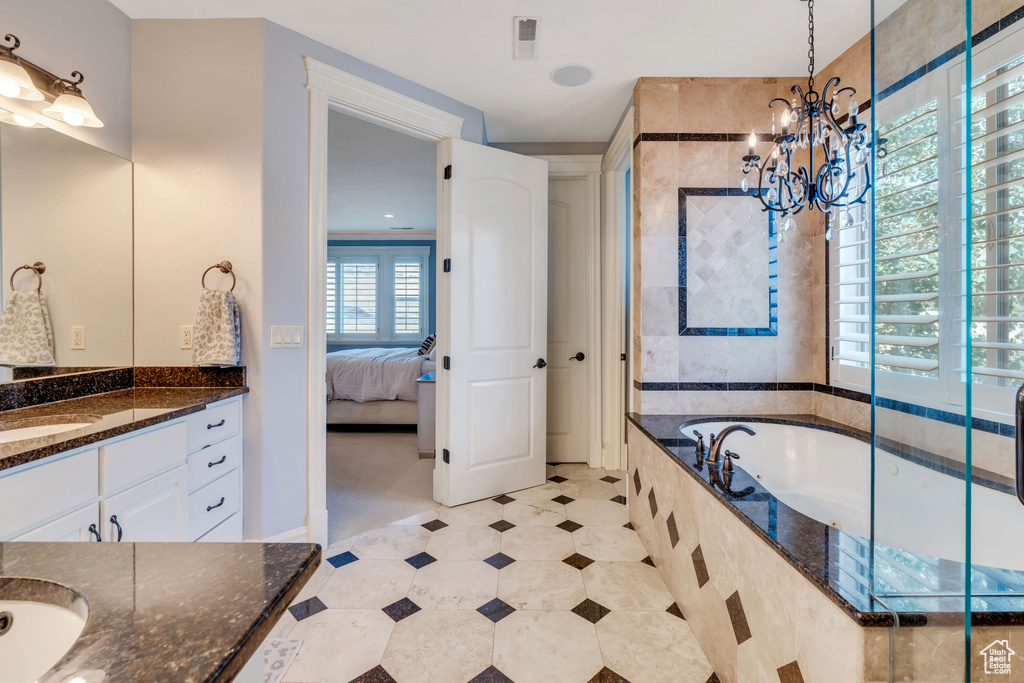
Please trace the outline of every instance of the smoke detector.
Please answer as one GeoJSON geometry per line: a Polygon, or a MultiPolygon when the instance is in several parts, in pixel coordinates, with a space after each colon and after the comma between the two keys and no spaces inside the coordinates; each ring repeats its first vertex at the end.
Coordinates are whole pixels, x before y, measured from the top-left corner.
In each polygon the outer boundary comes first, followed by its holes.
{"type": "Polygon", "coordinates": [[[513,59],[519,61],[536,61],[538,57],[538,43],[539,17],[517,16],[514,20],[513,53],[513,59]]]}
{"type": "Polygon", "coordinates": [[[569,64],[557,68],[551,72],[550,77],[553,82],[559,85],[569,87],[581,86],[592,80],[594,73],[590,67],[580,64],[569,64]]]}

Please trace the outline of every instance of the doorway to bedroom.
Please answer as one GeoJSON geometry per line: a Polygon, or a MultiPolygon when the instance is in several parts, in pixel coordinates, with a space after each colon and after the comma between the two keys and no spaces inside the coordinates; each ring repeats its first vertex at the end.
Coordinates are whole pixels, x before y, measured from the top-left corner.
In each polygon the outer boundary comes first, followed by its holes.
{"type": "Polygon", "coordinates": [[[437,214],[436,144],[331,110],[328,119],[327,208],[328,245],[324,289],[327,360],[327,499],[329,544],[437,507],[431,496],[434,461],[434,387],[437,272],[436,220],[437,214]]]}

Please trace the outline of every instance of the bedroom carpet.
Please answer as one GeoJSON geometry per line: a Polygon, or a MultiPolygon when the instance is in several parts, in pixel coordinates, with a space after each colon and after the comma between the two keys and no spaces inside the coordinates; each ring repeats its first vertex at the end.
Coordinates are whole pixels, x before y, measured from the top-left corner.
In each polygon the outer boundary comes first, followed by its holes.
{"type": "Polygon", "coordinates": [[[424,511],[437,509],[438,505],[432,499],[432,483],[433,459],[419,459],[417,452],[417,437],[415,433],[349,433],[328,431],[327,436],[327,501],[330,544],[424,511]]]}

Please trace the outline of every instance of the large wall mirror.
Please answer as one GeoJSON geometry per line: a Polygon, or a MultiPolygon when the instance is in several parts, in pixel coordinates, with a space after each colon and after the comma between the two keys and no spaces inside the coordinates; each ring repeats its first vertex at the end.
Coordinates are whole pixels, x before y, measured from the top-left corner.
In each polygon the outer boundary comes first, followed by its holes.
{"type": "MultiPolygon", "coordinates": [[[[10,309],[12,288],[19,291],[33,290],[40,285],[52,329],[54,363],[20,363],[23,356],[4,347],[12,340],[3,338],[11,328],[0,324],[0,380],[7,381],[133,365],[133,178],[131,162],[50,129],[0,122],[0,256],[3,306],[10,309]],[[43,274],[20,267],[38,263],[45,265],[43,274]]],[[[0,121],[15,119],[0,109],[0,121]]]]}

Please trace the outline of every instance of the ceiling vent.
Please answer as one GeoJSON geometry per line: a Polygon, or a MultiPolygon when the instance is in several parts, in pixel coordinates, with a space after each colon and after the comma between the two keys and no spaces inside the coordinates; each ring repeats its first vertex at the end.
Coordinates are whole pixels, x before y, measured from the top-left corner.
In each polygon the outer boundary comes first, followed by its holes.
{"type": "Polygon", "coordinates": [[[534,17],[519,16],[514,18],[514,40],[513,59],[519,61],[536,61],[538,57],[537,43],[539,23],[539,17],[534,17]]]}

